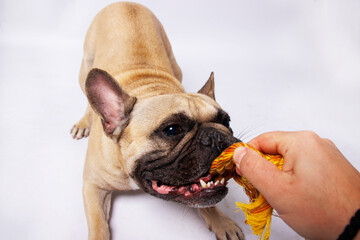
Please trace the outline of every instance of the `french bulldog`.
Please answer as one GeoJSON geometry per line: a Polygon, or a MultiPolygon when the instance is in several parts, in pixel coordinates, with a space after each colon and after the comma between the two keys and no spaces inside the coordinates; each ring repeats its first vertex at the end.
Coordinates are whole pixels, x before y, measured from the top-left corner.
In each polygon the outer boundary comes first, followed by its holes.
{"type": "Polygon", "coordinates": [[[71,131],[73,138],[79,139],[89,136],[83,179],[83,195],[90,240],[110,239],[109,219],[112,191],[126,191],[140,189],[158,198],[178,202],[197,209],[207,224],[208,228],[216,234],[217,239],[244,239],[244,235],[236,223],[217,209],[214,205],[224,198],[228,191],[224,180],[213,182],[209,170],[213,160],[226,148],[239,140],[235,138],[229,125],[230,118],[214,99],[214,80],[213,73],[198,93],[186,93],[181,83],[182,73],[175,59],[168,39],[162,25],[150,10],[136,3],[118,2],[106,7],[96,15],[88,30],[84,45],[84,53],[79,76],[80,87],[86,95],[89,103],[85,114],[80,121],[75,124],[71,131]]]}

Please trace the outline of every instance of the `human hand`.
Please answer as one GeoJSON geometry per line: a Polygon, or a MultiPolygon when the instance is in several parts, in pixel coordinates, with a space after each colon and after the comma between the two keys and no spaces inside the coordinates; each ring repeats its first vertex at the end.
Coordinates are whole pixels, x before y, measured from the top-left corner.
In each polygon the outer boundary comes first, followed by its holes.
{"type": "MultiPolygon", "coordinates": [[[[360,173],[351,165],[337,148],[330,140],[321,138],[313,132],[273,132],[262,134],[248,143],[262,152],[270,154],[281,154],[284,158],[284,163],[282,171],[249,148],[240,147],[235,150],[234,159],[239,174],[244,176],[258,189],[286,223],[298,233],[304,237],[312,239],[336,239],[344,230],[351,218],[360,207],[360,173]]],[[[359,232],[356,239],[360,239],[359,232]]]]}

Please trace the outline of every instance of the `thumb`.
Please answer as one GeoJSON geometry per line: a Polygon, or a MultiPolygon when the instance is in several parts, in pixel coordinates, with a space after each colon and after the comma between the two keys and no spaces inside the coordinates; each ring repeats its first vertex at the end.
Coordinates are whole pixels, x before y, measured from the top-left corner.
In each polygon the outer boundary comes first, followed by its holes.
{"type": "Polygon", "coordinates": [[[273,186],[279,186],[283,172],[280,170],[272,163],[263,158],[260,154],[251,149],[243,147],[240,147],[235,150],[233,157],[237,169],[236,170],[238,174],[243,176],[247,178],[264,196],[269,195],[278,194],[274,192],[277,188],[273,186]]]}

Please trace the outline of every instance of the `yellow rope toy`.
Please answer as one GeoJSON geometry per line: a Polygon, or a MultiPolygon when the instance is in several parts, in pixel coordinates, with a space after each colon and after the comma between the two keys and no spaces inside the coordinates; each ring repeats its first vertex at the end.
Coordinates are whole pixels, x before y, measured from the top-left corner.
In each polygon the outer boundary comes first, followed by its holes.
{"type": "Polygon", "coordinates": [[[245,192],[250,200],[250,204],[237,202],[236,204],[244,213],[246,217],[245,223],[250,225],[254,234],[258,235],[258,239],[269,240],[270,234],[271,220],[273,209],[263,196],[245,177],[241,176],[236,173],[236,167],[233,161],[233,154],[236,148],[241,147],[249,148],[259,153],[262,157],[276,165],[281,171],[284,161],[283,157],[280,155],[276,155],[264,154],[253,147],[243,142],[239,142],[232,145],[223,151],[213,162],[210,170],[210,174],[215,176],[215,180],[222,178],[228,180],[232,178],[240,185],[244,188],[245,192]]]}

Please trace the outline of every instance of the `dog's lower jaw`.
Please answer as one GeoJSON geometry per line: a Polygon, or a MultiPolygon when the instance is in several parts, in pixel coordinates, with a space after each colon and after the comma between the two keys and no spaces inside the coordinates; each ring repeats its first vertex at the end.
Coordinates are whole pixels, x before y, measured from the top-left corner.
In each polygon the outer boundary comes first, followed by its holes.
{"type": "Polygon", "coordinates": [[[187,205],[187,206],[197,208],[204,208],[213,206],[219,202],[225,197],[228,192],[227,183],[224,178],[216,181],[212,177],[208,172],[201,177],[199,177],[192,182],[184,181],[184,183],[176,186],[167,184],[157,179],[156,180],[156,176],[148,172],[143,172],[137,175],[137,181],[140,188],[146,192],[158,198],[169,201],[172,201],[187,205]]]}

